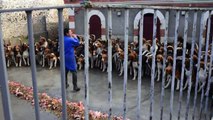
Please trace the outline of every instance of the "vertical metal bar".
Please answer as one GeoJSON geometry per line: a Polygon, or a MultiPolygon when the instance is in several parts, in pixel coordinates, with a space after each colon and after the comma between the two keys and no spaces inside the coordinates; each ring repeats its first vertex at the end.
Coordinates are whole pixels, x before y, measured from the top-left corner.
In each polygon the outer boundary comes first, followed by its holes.
{"type": "MultiPolygon", "coordinates": [[[[202,12],[202,14],[200,23],[200,27],[199,42],[199,46],[198,44],[199,48],[198,57],[197,69],[196,74],[197,72],[196,79],[195,90],[194,101],[194,105],[193,103],[194,107],[193,105],[195,111],[195,108],[197,100],[197,92],[199,77],[200,63],[201,51],[202,45],[201,47],[202,43],[201,45],[202,41],[203,36],[202,38],[203,30],[203,18],[204,16],[202,12]]],[[[193,112],[195,112],[194,110],[193,112]]],[[[188,114],[188,111],[187,112],[188,114]]]]}
{"type": "Polygon", "coordinates": [[[127,66],[128,62],[128,39],[129,23],[129,9],[125,9],[125,19],[124,34],[124,41],[125,39],[124,43],[125,41],[124,46],[124,65],[123,63],[124,67],[124,77],[123,92],[124,96],[123,101],[123,119],[126,120],[126,110],[127,112],[126,103],[126,95],[127,83],[128,75],[127,77],[128,71],[128,64],[127,66]]]}
{"type": "Polygon", "coordinates": [[[176,61],[177,47],[177,41],[178,33],[179,23],[180,11],[177,11],[176,14],[176,19],[175,30],[175,34],[174,47],[173,62],[172,78],[171,92],[170,103],[170,120],[172,120],[173,112],[173,106],[174,92],[175,77],[176,67],[176,61]]]}
{"type": "Polygon", "coordinates": [[[110,7],[108,10],[108,19],[107,32],[108,48],[108,95],[109,109],[109,113],[108,120],[111,120],[112,110],[112,42],[111,38],[112,34],[112,11],[110,7]]]}
{"type": "Polygon", "coordinates": [[[137,104],[137,120],[140,120],[141,118],[140,114],[141,115],[140,111],[141,113],[141,87],[142,79],[141,81],[142,77],[142,73],[141,75],[142,67],[142,54],[143,38],[143,27],[144,19],[143,10],[141,10],[141,15],[140,24],[139,29],[140,27],[139,36],[139,59],[138,74],[138,89],[137,104]]]}
{"type": "Polygon", "coordinates": [[[1,91],[2,97],[0,98],[2,98],[4,114],[4,118],[7,120],[13,120],[13,118],[11,112],[12,112],[11,109],[11,103],[9,94],[8,81],[7,71],[5,59],[5,55],[4,48],[3,44],[4,44],[3,40],[2,29],[2,24],[1,15],[2,15],[0,12],[0,59],[1,57],[0,64],[0,77],[1,75],[0,84],[1,91]]]}
{"type": "Polygon", "coordinates": [[[151,76],[151,80],[150,95],[150,120],[154,119],[153,118],[153,115],[154,111],[153,113],[154,101],[154,87],[155,73],[156,75],[155,70],[155,64],[156,50],[157,52],[156,47],[156,29],[157,19],[156,10],[154,10],[153,26],[153,34],[152,45],[151,49],[152,53],[152,65],[151,76]]]}
{"type": "MultiPolygon", "coordinates": [[[[211,52],[210,62],[211,60],[209,67],[210,65],[209,69],[208,80],[207,86],[207,90],[205,94],[206,98],[205,105],[205,116],[207,119],[208,115],[207,117],[208,112],[207,114],[208,110],[207,112],[208,106],[209,94],[211,83],[212,78],[211,80],[212,76],[211,78],[212,72],[212,67],[211,69],[213,58],[213,52],[211,52]]],[[[211,46],[211,51],[213,51],[213,46],[211,46]]],[[[211,115],[210,113],[210,118],[212,116],[213,117],[212,115],[213,115],[212,113],[211,115]]],[[[209,99],[213,99],[213,95],[212,98],[209,99]]],[[[212,38],[213,39],[213,36],[211,36],[212,38]]],[[[213,45],[213,40],[212,42],[213,45]]]]}
{"type": "Polygon", "coordinates": [[[185,55],[186,51],[186,43],[188,35],[188,10],[185,15],[185,19],[184,32],[184,39],[183,48],[183,52],[182,56],[183,54],[182,63],[181,77],[180,88],[179,99],[178,114],[178,120],[180,120],[181,106],[182,108],[181,104],[182,106],[182,98],[183,92],[182,94],[183,90],[183,83],[184,75],[185,71],[184,73],[185,65],[185,59],[186,53],[185,55]]]}
{"type": "MultiPolygon", "coordinates": [[[[204,25],[203,17],[204,15],[204,11],[202,14],[201,20],[202,18],[201,22],[203,22],[199,25],[201,25],[200,28],[199,43],[199,52],[198,59],[197,72],[198,76],[195,78],[198,79],[198,81],[195,82],[198,82],[199,81],[199,73],[198,75],[200,68],[200,61],[202,46],[203,35],[204,25]]],[[[202,89],[201,95],[200,106],[200,111],[199,109],[200,115],[200,120],[201,118],[201,117],[203,106],[204,90],[202,87],[202,89]]],[[[195,94],[196,98],[197,96],[197,91],[195,94]]],[[[206,72],[205,70],[204,72],[206,72]]],[[[197,85],[196,87],[198,87],[197,85]]]]}
{"type": "Polygon", "coordinates": [[[58,28],[59,32],[58,30],[59,36],[60,52],[60,64],[61,80],[61,85],[62,101],[62,119],[65,120],[67,119],[67,113],[66,98],[65,82],[65,65],[64,50],[64,36],[63,32],[64,34],[63,30],[64,26],[63,25],[63,9],[58,9],[58,17],[59,25],[58,23],[59,30],[58,28]]]}
{"type": "Polygon", "coordinates": [[[160,115],[160,120],[163,120],[163,116],[164,102],[164,98],[165,92],[164,94],[165,79],[166,72],[164,72],[165,70],[166,64],[167,52],[167,48],[168,34],[168,30],[169,16],[169,11],[166,11],[165,20],[165,29],[164,44],[164,53],[163,66],[162,71],[163,69],[162,77],[162,81],[161,92],[160,107],[161,105],[160,112],[161,110],[160,115]]]}
{"type": "Polygon", "coordinates": [[[89,60],[88,56],[89,52],[88,54],[89,48],[89,33],[88,28],[89,30],[88,25],[88,11],[90,11],[86,8],[85,7],[84,15],[85,19],[84,17],[84,30],[85,46],[85,63],[84,74],[85,80],[84,78],[85,82],[85,119],[88,120],[89,120],[88,103],[89,105],[89,60]]]}
{"type": "Polygon", "coordinates": [[[203,14],[202,12],[200,27],[199,42],[199,47],[198,58],[197,69],[196,74],[197,72],[196,79],[195,90],[194,103],[194,107],[193,105],[194,109],[195,111],[195,108],[197,100],[197,92],[199,77],[200,63],[201,52],[201,48],[202,48],[201,44],[202,40],[203,28],[203,14]]]}
{"type": "MultiPolygon", "coordinates": [[[[206,65],[207,63],[208,52],[209,42],[210,33],[211,21],[212,23],[211,18],[211,11],[209,11],[209,16],[208,21],[207,32],[206,36],[207,35],[206,43],[205,58],[205,71],[207,70],[206,68],[208,68],[208,73],[209,71],[208,75],[207,90],[205,94],[206,101],[205,102],[205,110],[204,112],[206,120],[208,116],[207,110],[208,106],[209,93],[211,82],[211,71],[212,73],[211,68],[212,64],[211,60],[212,62],[213,52],[211,52],[210,63],[210,65],[208,66],[206,65]]],[[[213,51],[213,47],[211,45],[211,51],[213,51]]]]}
{"type": "MultiPolygon", "coordinates": [[[[190,74],[188,83],[189,85],[187,93],[187,100],[186,111],[185,118],[188,119],[189,104],[191,89],[191,82],[192,76],[193,62],[193,57],[195,45],[196,34],[197,30],[197,11],[195,11],[194,16],[193,26],[192,37],[192,43],[191,48],[190,59],[191,57],[190,62],[190,74]]],[[[194,120],[195,110],[195,101],[194,104],[193,109],[192,120],[194,120]]]]}
{"type": "Polygon", "coordinates": [[[206,39],[205,43],[206,41],[205,47],[206,45],[205,52],[205,56],[204,63],[205,73],[207,69],[207,61],[208,55],[209,41],[210,27],[211,23],[210,25],[211,21],[211,11],[209,11],[208,22],[207,26],[208,24],[207,29],[207,34],[205,35],[207,35],[206,39]]]}
{"type": "Polygon", "coordinates": [[[33,24],[32,17],[32,11],[26,11],[27,15],[27,19],[28,33],[29,38],[28,38],[30,49],[30,54],[31,70],[32,76],[33,90],[34,102],[35,106],[35,110],[36,120],[40,120],[39,104],[38,97],[37,92],[38,94],[37,86],[36,71],[35,53],[34,46],[34,40],[33,31],[33,27],[32,22],[33,24]]]}

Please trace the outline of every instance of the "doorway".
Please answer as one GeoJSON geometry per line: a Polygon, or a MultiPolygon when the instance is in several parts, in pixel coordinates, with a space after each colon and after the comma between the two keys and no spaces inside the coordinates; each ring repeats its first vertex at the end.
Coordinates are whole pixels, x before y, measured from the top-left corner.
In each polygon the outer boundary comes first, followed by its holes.
{"type": "Polygon", "coordinates": [[[95,15],[91,16],[91,17],[89,21],[89,29],[90,27],[89,32],[90,34],[94,34],[96,37],[97,38],[101,38],[101,21],[99,17],[100,16],[95,15]]]}

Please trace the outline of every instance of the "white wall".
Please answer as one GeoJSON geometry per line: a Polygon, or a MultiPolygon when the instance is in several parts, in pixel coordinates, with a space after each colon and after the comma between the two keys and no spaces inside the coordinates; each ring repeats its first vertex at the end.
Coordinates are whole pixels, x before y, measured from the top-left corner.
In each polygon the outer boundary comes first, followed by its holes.
{"type": "MultiPolygon", "coordinates": [[[[12,39],[21,36],[27,36],[27,25],[26,16],[25,12],[17,12],[13,13],[6,13],[2,14],[1,19],[2,17],[2,22],[3,36],[5,40],[12,39]]],[[[48,30],[48,34],[51,35],[55,34],[53,32],[53,31],[57,31],[57,23],[58,19],[57,14],[57,10],[48,10],[50,11],[44,10],[46,11],[34,11],[33,14],[33,22],[34,32],[35,34],[39,34],[45,32],[45,30],[48,30]],[[44,19],[46,19],[46,27],[45,24],[44,19]]],[[[65,1],[61,0],[3,0],[1,4],[2,4],[2,9],[7,9],[24,8],[35,7],[50,6],[63,5],[65,1]]],[[[65,10],[64,15],[65,20],[67,20],[67,10],[65,10]]]]}

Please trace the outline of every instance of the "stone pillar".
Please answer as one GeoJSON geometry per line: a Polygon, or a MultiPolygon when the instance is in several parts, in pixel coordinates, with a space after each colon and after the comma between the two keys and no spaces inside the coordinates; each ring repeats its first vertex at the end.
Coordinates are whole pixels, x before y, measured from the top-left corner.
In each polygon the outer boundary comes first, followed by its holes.
{"type": "Polygon", "coordinates": [[[73,9],[69,9],[69,14],[68,12],[69,18],[69,27],[74,33],[75,31],[75,16],[74,7],[73,9]]]}

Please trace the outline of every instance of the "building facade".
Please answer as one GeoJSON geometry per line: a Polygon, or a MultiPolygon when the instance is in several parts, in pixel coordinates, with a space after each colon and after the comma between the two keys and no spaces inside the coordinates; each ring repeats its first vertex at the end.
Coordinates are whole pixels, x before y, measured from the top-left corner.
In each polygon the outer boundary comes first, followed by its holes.
{"type": "MultiPolygon", "coordinates": [[[[170,0],[158,2],[158,0],[154,0],[150,1],[146,0],[141,1],[131,0],[89,0],[93,3],[98,4],[141,4],[150,5],[178,7],[209,7],[213,6],[213,2],[209,1],[195,2],[180,2],[168,1],[170,0]]],[[[100,37],[104,40],[106,40],[107,12],[107,9],[90,9],[88,17],[90,34],[95,34],[98,38],[100,37]]],[[[125,9],[112,9],[112,30],[113,36],[124,40],[124,15],[125,9]]],[[[82,8],[77,8],[69,11],[69,27],[74,30],[78,34],[83,35],[84,29],[83,22],[84,24],[84,13],[82,8]]],[[[129,40],[137,40],[139,35],[139,30],[140,26],[139,25],[141,14],[141,9],[130,9],[129,16],[129,40]]],[[[144,38],[152,40],[153,28],[153,17],[154,9],[144,9],[144,38]]],[[[162,41],[164,37],[165,23],[165,10],[156,10],[157,18],[157,38],[162,41]]],[[[169,41],[174,41],[175,25],[175,17],[177,11],[173,10],[170,10],[169,17],[169,41]]],[[[185,11],[180,11],[180,17],[179,32],[178,36],[183,36],[184,32],[184,27],[185,11]]],[[[194,12],[190,10],[189,15],[188,41],[190,41],[192,36],[193,18],[194,12]]],[[[209,13],[207,10],[204,14],[203,21],[205,26],[203,29],[204,33],[203,38],[203,44],[205,43],[207,19],[208,19],[209,13]]],[[[202,13],[198,11],[197,26],[197,33],[196,31],[197,38],[199,38],[201,17],[202,13]]],[[[78,4],[82,2],[82,0],[64,0],[65,4],[78,4]]],[[[212,32],[213,24],[211,23],[211,34],[212,32]]],[[[212,16],[210,20],[213,21],[213,17],[212,16]]],[[[213,16],[213,12],[210,13],[213,16]]]]}

